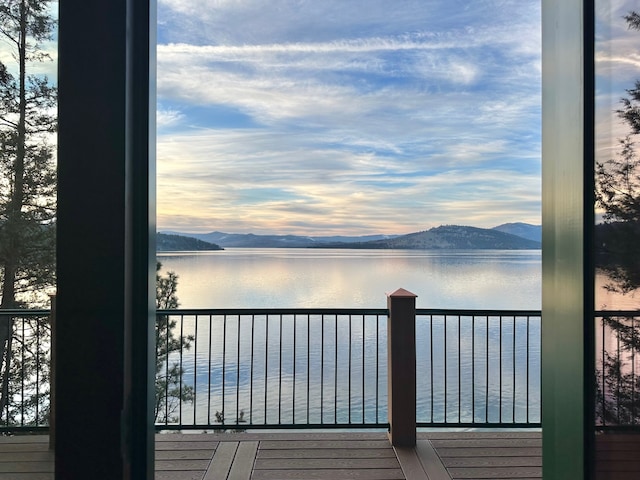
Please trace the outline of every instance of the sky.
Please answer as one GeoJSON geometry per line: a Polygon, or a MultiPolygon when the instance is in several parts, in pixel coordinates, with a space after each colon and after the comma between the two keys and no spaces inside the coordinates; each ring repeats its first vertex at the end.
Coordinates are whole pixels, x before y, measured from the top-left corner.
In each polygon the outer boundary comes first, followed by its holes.
{"type": "Polygon", "coordinates": [[[628,126],[617,117],[615,111],[621,107],[620,99],[626,95],[626,90],[634,87],[635,82],[640,80],[640,32],[636,30],[629,30],[627,23],[623,17],[633,10],[640,13],[637,0],[598,0],[596,10],[596,41],[595,45],[596,91],[596,161],[604,162],[615,156],[619,150],[619,140],[629,133],[628,126]]]}
{"type": "MultiPolygon", "coordinates": [[[[327,235],[403,234],[423,230],[446,223],[490,228],[506,222],[541,223],[541,37],[540,0],[158,0],[157,151],[157,224],[159,230],[272,234],[327,235]]],[[[597,58],[600,75],[598,99],[602,155],[612,153],[612,144],[603,140],[622,130],[611,113],[623,92],[639,74],[637,36],[630,35],[621,16],[634,7],[630,0],[599,1],[600,35],[597,58]]]]}
{"type": "MultiPolygon", "coordinates": [[[[157,229],[190,232],[224,231],[234,233],[326,235],[403,234],[445,224],[491,227],[508,222],[541,223],[541,37],[540,0],[158,0],[157,93],[157,229]]],[[[596,154],[600,162],[614,156],[627,129],[614,113],[622,96],[640,77],[640,32],[629,30],[623,16],[637,7],[636,0],[596,0],[596,154]]],[[[46,74],[54,84],[57,80],[57,46],[55,37],[43,45],[53,61],[30,65],[30,73],[46,74]]],[[[0,41],[0,60],[12,68],[11,49],[0,41]]],[[[55,17],[57,1],[50,6],[55,17]]]]}
{"type": "Polygon", "coordinates": [[[541,168],[540,153],[540,2],[525,0],[395,0],[160,0],[158,8],[157,218],[159,230],[272,233],[308,235],[410,233],[446,223],[490,227],[509,222],[540,223],[541,168]]]}

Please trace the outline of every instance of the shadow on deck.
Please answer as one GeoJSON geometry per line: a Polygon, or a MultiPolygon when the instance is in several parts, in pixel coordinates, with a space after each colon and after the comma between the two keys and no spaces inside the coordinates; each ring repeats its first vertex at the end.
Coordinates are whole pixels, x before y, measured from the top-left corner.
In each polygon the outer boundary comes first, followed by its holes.
{"type": "MultiPolygon", "coordinates": [[[[445,432],[419,433],[416,449],[394,449],[390,444],[385,433],[313,433],[161,434],[156,436],[156,480],[244,480],[293,479],[442,480],[480,478],[485,479],[533,479],[542,478],[541,432],[492,432],[445,432]]],[[[53,480],[54,463],[53,454],[48,448],[48,436],[15,436],[0,438],[0,480],[53,480]]]]}

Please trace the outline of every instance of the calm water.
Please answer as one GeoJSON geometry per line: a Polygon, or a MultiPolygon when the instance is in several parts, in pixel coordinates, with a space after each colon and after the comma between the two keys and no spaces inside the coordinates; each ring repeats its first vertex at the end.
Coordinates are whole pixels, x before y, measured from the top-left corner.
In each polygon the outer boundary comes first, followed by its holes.
{"type": "MultiPolygon", "coordinates": [[[[478,309],[540,309],[541,251],[475,251],[341,250],[291,249],[229,249],[219,252],[158,254],[164,271],[173,270],[179,275],[178,294],[181,308],[359,308],[386,308],[386,293],[401,287],[418,294],[417,308],[478,309]]],[[[196,335],[197,343],[181,360],[186,373],[184,381],[198,391],[195,406],[186,405],[182,414],[199,422],[217,411],[226,411],[231,421],[240,409],[257,424],[282,416],[283,422],[344,422],[349,418],[368,422],[386,419],[386,321],[369,318],[350,324],[348,318],[296,322],[291,318],[266,320],[262,318],[202,319],[197,326],[192,316],[185,320],[184,333],[196,335]],[[379,396],[378,413],[374,392],[379,396]]],[[[496,318],[480,320],[473,325],[469,319],[445,324],[443,318],[417,319],[418,405],[419,420],[448,418],[460,411],[467,421],[486,415],[496,421],[500,416],[500,405],[522,422],[528,405],[533,420],[539,417],[539,321],[529,328],[523,319],[503,324],[496,318]],[[475,407],[470,404],[473,390],[476,397],[475,407]],[[463,392],[458,403],[457,388],[463,392]]]]}
{"type": "Polygon", "coordinates": [[[161,253],[157,255],[163,266],[163,271],[174,270],[179,276],[178,297],[183,308],[386,308],[386,293],[404,288],[418,295],[417,308],[504,309],[539,309],[541,305],[541,250],[514,251],[492,250],[445,251],[321,249],[228,249],[223,251],[195,253],[161,253]]]}

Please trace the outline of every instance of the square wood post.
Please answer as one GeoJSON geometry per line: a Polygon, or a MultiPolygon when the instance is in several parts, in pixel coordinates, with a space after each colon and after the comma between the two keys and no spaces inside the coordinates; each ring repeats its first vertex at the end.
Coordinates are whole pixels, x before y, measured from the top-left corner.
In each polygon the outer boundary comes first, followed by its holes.
{"type": "Polygon", "coordinates": [[[390,426],[389,435],[390,442],[394,446],[412,447],[416,445],[416,368],[415,313],[416,295],[403,289],[399,289],[387,296],[387,302],[389,311],[387,339],[388,345],[388,418],[390,426]]]}

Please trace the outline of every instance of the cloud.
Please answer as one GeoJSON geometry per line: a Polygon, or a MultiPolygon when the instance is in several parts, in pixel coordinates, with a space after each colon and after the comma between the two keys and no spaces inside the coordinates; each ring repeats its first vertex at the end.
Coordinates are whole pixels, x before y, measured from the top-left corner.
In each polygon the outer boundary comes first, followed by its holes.
{"type": "Polygon", "coordinates": [[[494,225],[508,221],[539,219],[540,109],[540,34],[538,2],[504,1],[469,2],[403,1],[390,10],[388,2],[377,0],[341,2],[331,1],[217,1],[161,0],[158,57],[158,93],[160,101],[158,148],[158,223],[164,228],[191,225],[192,229],[297,233],[331,229],[333,233],[401,233],[445,223],[494,225]],[[525,183],[527,196],[519,189],[525,183]]]}
{"type": "Polygon", "coordinates": [[[185,119],[185,115],[181,112],[177,110],[171,109],[164,109],[159,107],[156,112],[156,123],[159,130],[179,124],[183,120],[185,119]]]}
{"type": "Polygon", "coordinates": [[[333,151],[305,148],[306,138],[293,138],[283,145],[262,132],[230,131],[223,132],[212,131],[172,140],[161,138],[158,147],[165,154],[165,160],[159,165],[158,188],[166,193],[158,199],[159,223],[168,228],[177,228],[189,212],[191,229],[237,231],[281,232],[301,231],[303,223],[314,225],[305,232],[310,234],[330,222],[334,233],[347,230],[363,233],[378,231],[389,233],[405,232],[451,222],[491,226],[498,224],[506,208],[510,221],[523,217],[535,220],[539,214],[540,177],[539,170],[524,174],[508,170],[446,170],[416,175],[419,165],[390,158],[349,153],[341,149],[333,151]],[[519,218],[517,205],[524,202],[527,206],[522,213],[519,218]],[[482,213],[485,208],[492,214],[482,213]]]}

